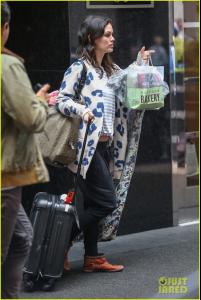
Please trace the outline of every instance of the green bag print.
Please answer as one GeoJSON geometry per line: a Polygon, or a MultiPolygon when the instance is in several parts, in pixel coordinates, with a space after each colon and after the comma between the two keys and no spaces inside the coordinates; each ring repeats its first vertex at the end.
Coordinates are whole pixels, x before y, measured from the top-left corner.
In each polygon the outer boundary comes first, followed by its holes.
{"type": "Polygon", "coordinates": [[[134,66],[129,68],[128,67],[127,78],[127,83],[126,81],[127,90],[125,102],[126,106],[131,109],[146,110],[150,110],[159,109],[164,106],[164,102],[165,96],[169,93],[169,89],[167,83],[163,81],[164,66],[157,67],[151,66],[134,66]]]}
{"type": "Polygon", "coordinates": [[[162,87],[142,88],[129,88],[128,86],[127,91],[127,106],[132,109],[144,110],[151,109],[158,109],[164,106],[164,98],[163,91],[162,87]]]}

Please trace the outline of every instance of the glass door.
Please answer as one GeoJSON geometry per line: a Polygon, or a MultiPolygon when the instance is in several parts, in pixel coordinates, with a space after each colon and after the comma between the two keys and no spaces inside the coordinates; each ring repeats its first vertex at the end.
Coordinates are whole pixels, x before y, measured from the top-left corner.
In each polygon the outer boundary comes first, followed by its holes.
{"type": "Polygon", "coordinates": [[[199,1],[190,1],[188,2],[174,2],[174,35],[175,57],[175,69],[177,78],[181,77],[180,86],[176,85],[176,89],[177,93],[183,92],[183,112],[182,116],[184,121],[184,133],[179,136],[178,151],[184,151],[185,185],[184,193],[182,199],[180,199],[179,218],[179,223],[186,223],[198,220],[198,195],[199,173],[199,91],[199,21],[198,17],[199,13],[199,1]]]}

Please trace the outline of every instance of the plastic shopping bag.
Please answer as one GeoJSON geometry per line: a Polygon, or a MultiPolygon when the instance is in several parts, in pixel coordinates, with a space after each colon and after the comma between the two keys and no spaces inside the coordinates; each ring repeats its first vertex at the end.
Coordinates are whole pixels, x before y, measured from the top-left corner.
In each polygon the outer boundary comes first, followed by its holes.
{"type": "Polygon", "coordinates": [[[127,88],[125,100],[125,104],[129,109],[148,110],[159,109],[164,106],[164,102],[165,96],[169,93],[169,89],[167,83],[163,81],[164,73],[164,66],[157,67],[153,66],[138,66],[134,65],[136,66],[129,67],[127,72],[127,76],[126,87],[127,88]]]}

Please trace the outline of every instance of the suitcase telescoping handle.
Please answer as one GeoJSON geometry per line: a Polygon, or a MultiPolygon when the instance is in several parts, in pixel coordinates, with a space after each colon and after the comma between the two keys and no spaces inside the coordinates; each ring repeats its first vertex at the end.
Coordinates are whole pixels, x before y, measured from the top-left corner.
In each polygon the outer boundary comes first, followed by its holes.
{"type": "Polygon", "coordinates": [[[80,175],[81,167],[83,158],[86,145],[87,138],[89,129],[91,122],[91,120],[89,120],[89,122],[87,124],[86,131],[85,133],[83,145],[78,166],[77,172],[75,178],[74,186],[73,190],[69,191],[65,199],[65,203],[70,204],[76,206],[76,198],[75,198],[78,186],[79,179],[80,175]]]}
{"type": "Polygon", "coordinates": [[[74,190],[68,193],[65,202],[68,203],[69,203],[73,205],[75,209],[74,210],[74,214],[75,218],[78,228],[80,228],[79,219],[76,207],[76,196],[78,185],[80,174],[82,162],[84,154],[87,139],[89,128],[91,123],[91,119],[87,124],[86,131],[85,133],[83,145],[79,162],[77,172],[75,179],[75,181],[74,190]]]}
{"type": "Polygon", "coordinates": [[[87,138],[90,125],[91,125],[91,120],[89,120],[87,124],[86,131],[85,133],[83,145],[81,153],[79,162],[76,176],[75,181],[74,189],[74,193],[72,201],[73,204],[75,204],[75,196],[77,191],[79,178],[80,176],[81,167],[83,158],[86,145],[87,138]]]}

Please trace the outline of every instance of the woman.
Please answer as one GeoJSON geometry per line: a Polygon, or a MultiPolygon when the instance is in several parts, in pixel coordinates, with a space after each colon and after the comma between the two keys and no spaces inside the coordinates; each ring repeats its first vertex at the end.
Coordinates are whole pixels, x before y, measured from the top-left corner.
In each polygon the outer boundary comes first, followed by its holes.
{"type": "MultiPolygon", "coordinates": [[[[77,160],[67,167],[76,174],[86,128],[86,123],[92,121],[89,131],[85,150],[81,168],[81,176],[79,182],[79,186],[83,194],[84,202],[84,211],[79,214],[80,231],[74,222],[71,240],[72,242],[80,232],[84,231],[84,241],[85,253],[83,271],[88,272],[102,271],[113,272],[121,271],[125,268],[121,265],[114,265],[109,263],[106,259],[103,254],[99,254],[97,245],[98,233],[98,223],[116,208],[116,199],[113,181],[109,167],[110,157],[110,146],[113,141],[114,147],[114,161],[112,173],[114,178],[119,178],[123,168],[125,157],[127,141],[127,120],[128,110],[121,102],[121,88],[117,95],[115,91],[107,85],[109,77],[120,69],[120,68],[113,63],[110,55],[113,51],[115,39],[113,35],[112,21],[109,18],[100,16],[88,16],[81,25],[78,35],[79,41],[79,46],[77,51],[79,59],[71,65],[65,73],[60,89],[56,104],[58,109],[62,114],[73,117],[81,117],[77,148],[77,160]],[[87,69],[86,81],[81,93],[82,103],[74,102],[74,96],[82,72],[83,62],[87,69]]],[[[138,55],[137,64],[147,64],[151,51],[145,51],[144,46],[138,55]]],[[[49,290],[53,285],[55,280],[51,279],[46,285],[44,289],[49,290]]],[[[64,266],[67,271],[69,268],[67,257],[64,266]]]]}
{"type": "MultiPolygon", "coordinates": [[[[69,166],[70,170],[76,173],[87,122],[92,121],[89,132],[81,169],[80,188],[83,194],[84,200],[84,211],[80,215],[80,226],[84,233],[84,238],[85,254],[83,271],[87,272],[102,271],[122,271],[124,267],[121,265],[113,265],[108,262],[104,256],[99,254],[97,245],[98,231],[98,224],[101,219],[109,214],[115,209],[116,205],[115,191],[111,174],[109,168],[110,155],[109,148],[113,140],[115,152],[113,174],[115,178],[119,178],[122,170],[125,157],[127,129],[127,110],[120,101],[115,101],[115,92],[107,85],[108,79],[115,72],[120,69],[112,61],[110,55],[113,51],[115,39],[113,35],[112,21],[109,18],[100,16],[88,16],[81,25],[78,35],[79,39],[79,47],[77,52],[80,59],[73,63],[66,72],[57,99],[57,107],[62,114],[73,117],[81,117],[78,141],[77,157],[76,161],[69,166]],[[83,61],[87,69],[87,78],[81,94],[83,104],[78,103],[73,100],[83,66],[83,61]]],[[[152,51],[145,51],[144,46],[139,53],[137,63],[141,64],[147,63],[152,51]]],[[[72,241],[80,232],[75,223],[72,234],[72,241]]]]}

